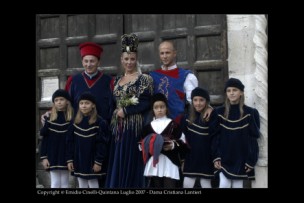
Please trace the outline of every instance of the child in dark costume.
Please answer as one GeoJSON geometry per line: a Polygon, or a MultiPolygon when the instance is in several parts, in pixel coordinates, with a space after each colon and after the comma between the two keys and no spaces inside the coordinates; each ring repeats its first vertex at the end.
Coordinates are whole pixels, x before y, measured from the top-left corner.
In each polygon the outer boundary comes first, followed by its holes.
{"type": "Polygon", "coordinates": [[[107,154],[106,145],[107,141],[109,138],[109,130],[107,122],[101,117],[97,116],[96,104],[96,100],[94,96],[89,92],[85,92],[80,96],[78,104],[79,104],[79,109],[75,118],[73,133],[68,138],[68,157],[67,161],[69,170],[72,171],[72,175],[76,176],[79,184],[79,188],[98,188],[99,186],[98,179],[105,175],[106,169],[106,164],[105,162],[107,154]]]}
{"type": "Polygon", "coordinates": [[[215,133],[214,129],[215,119],[216,116],[213,110],[209,120],[204,119],[203,115],[208,107],[210,102],[210,97],[208,91],[201,88],[197,87],[192,91],[191,96],[192,104],[190,108],[190,113],[186,121],[184,132],[186,137],[187,143],[190,147],[190,151],[186,154],[184,164],[184,168],[183,172],[184,176],[183,188],[193,188],[195,183],[196,178],[199,178],[200,182],[202,188],[211,188],[211,179],[214,178],[214,168],[212,160],[212,149],[211,151],[212,141],[215,133]]]}
{"type": "Polygon", "coordinates": [[[41,156],[40,158],[45,169],[50,171],[51,181],[51,188],[68,188],[69,180],[69,174],[68,169],[66,163],[66,139],[72,128],[73,108],[71,104],[71,99],[68,93],[65,90],[59,89],[53,93],[52,98],[53,105],[50,117],[46,119],[45,124],[41,130],[39,134],[43,137],[41,147],[41,156]]]}
{"type": "Polygon", "coordinates": [[[241,81],[235,78],[231,78],[225,83],[226,100],[224,106],[217,108],[218,122],[218,126],[219,132],[214,147],[215,151],[214,167],[218,170],[220,178],[220,188],[243,188],[243,180],[248,179],[252,180],[255,178],[254,171],[254,167],[258,159],[259,149],[257,141],[260,135],[259,131],[260,127],[259,112],[255,109],[244,104],[244,86],[241,81]]]}
{"type": "Polygon", "coordinates": [[[145,165],[144,176],[151,177],[151,181],[152,185],[156,188],[175,188],[178,180],[180,180],[180,166],[181,166],[179,153],[186,148],[184,135],[181,130],[180,126],[174,121],[167,117],[168,113],[168,105],[167,98],[162,93],[156,93],[152,98],[152,107],[154,116],[154,120],[143,129],[143,138],[141,146],[144,161],[145,165]]]}

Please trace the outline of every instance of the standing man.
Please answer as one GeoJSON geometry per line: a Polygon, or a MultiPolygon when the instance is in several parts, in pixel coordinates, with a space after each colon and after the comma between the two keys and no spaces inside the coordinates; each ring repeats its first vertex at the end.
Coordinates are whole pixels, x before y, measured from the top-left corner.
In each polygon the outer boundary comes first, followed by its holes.
{"type": "MultiPolygon", "coordinates": [[[[68,78],[65,88],[70,94],[73,104],[74,111],[77,112],[78,110],[79,99],[84,92],[89,92],[94,96],[96,100],[95,105],[97,110],[97,114],[107,121],[109,125],[113,110],[112,106],[113,104],[111,83],[112,85],[113,81],[111,77],[98,70],[98,68],[101,64],[100,58],[103,52],[103,48],[99,45],[95,43],[91,42],[86,42],[79,45],[80,53],[82,60],[82,66],[84,67],[84,71],[68,78]]],[[[105,176],[102,176],[102,178],[98,179],[100,188],[104,188],[105,176]]],[[[105,160],[103,164],[103,171],[107,171],[107,164],[108,160],[105,160]]],[[[105,139],[110,139],[109,137],[105,139]]]]}
{"type": "Polygon", "coordinates": [[[79,45],[81,57],[82,57],[82,64],[85,70],[82,72],[68,78],[65,88],[70,94],[73,102],[74,111],[77,112],[78,108],[78,100],[81,94],[88,91],[94,95],[96,99],[96,106],[98,115],[102,117],[110,123],[113,108],[111,84],[113,82],[111,77],[98,70],[98,66],[100,66],[101,62],[100,57],[103,52],[103,48],[99,45],[95,43],[91,42],[86,42],[79,45]]]}
{"type": "MultiPolygon", "coordinates": [[[[113,105],[112,98],[112,87],[113,81],[111,77],[98,70],[98,66],[100,66],[101,62],[100,58],[103,52],[103,48],[99,45],[95,43],[91,42],[86,42],[79,45],[80,52],[82,59],[82,64],[84,68],[84,71],[75,75],[69,77],[66,83],[65,90],[69,92],[74,110],[74,112],[78,112],[78,100],[80,96],[83,92],[89,92],[95,96],[96,100],[96,106],[98,115],[102,117],[109,123],[111,118],[113,109],[112,106],[113,105]]],[[[45,121],[44,117],[49,115],[48,111],[41,116],[41,121],[43,125],[45,121]]]]}
{"type": "MultiPolygon", "coordinates": [[[[190,70],[186,70],[182,68],[177,67],[176,62],[176,49],[171,41],[163,41],[159,46],[159,54],[162,64],[161,68],[151,72],[150,75],[152,76],[154,85],[154,94],[158,93],[162,93],[167,97],[168,101],[169,112],[169,116],[173,119],[179,124],[184,115],[184,111],[186,106],[186,99],[191,104],[191,93],[194,88],[198,86],[198,81],[196,77],[190,70]]],[[[212,110],[209,106],[208,113],[208,117],[212,110]]]]}

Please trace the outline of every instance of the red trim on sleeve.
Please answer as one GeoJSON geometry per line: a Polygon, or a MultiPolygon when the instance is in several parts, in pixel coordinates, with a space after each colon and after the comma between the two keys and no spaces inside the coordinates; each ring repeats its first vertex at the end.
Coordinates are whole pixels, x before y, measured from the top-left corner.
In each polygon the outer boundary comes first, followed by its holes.
{"type": "Polygon", "coordinates": [[[69,76],[65,86],[65,90],[69,92],[72,82],[72,76],[69,76]]]}
{"type": "Polygon", "coordinates": [[[113,92],[114,88],[114,83],[115,77],[116,76],[112,77],[110,84],[110,87],[113,92]]]}

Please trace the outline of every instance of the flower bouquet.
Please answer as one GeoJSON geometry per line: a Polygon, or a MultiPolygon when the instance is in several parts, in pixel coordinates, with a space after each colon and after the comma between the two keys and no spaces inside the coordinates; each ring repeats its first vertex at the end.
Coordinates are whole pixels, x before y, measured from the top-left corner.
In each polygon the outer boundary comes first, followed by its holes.
{"type": "Polygon", "coordinates": [[[135,105],[139,103],[138,100],[139,99],[134,96],[136,95],[131,96],[133,95],[128,95],[126,96],[121,98],[118,102],[118,108],[122,108],[126,107],[130,105],[135,105]]]}
{"type": "Polygon", "coordinates": [[[118,118],[116,114],[116,113],[119,108],[123,108],[131,105],[135,105],[139,103],[138,100],[138,98],[133,95],[128,95],[124,96],[120,97],[120,98],[117,103],[117,108],[114,112],[114,115],[116,116],[113,116],[111,121],[111,125],[116,125],[117,123],[118,118]]]}

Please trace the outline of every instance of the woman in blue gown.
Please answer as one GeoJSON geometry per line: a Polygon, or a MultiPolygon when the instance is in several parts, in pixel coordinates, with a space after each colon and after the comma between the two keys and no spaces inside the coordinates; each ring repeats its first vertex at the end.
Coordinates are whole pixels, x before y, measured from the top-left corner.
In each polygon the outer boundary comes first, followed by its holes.
{"type": "Polygon", "coordinates": [[[144,187],[144,180],[143,171],[144,167],[141,153],[139,150],[139,143],[145,116],[150,108],[150,99],[153,92],[153,82],[152,77],[146,74],[142,74],[138,67],[137,56],[138,37],[134,34],[128,35],[122,35],[122,48],[121,63],[125,74],[115,77],[113,94],[116,105],[116,110],[114,111],[111,123],[111,128],[112,134],[109,158],[109,166],[107,175],[106,186],[108,188],[140,188],[144,187]]]}

